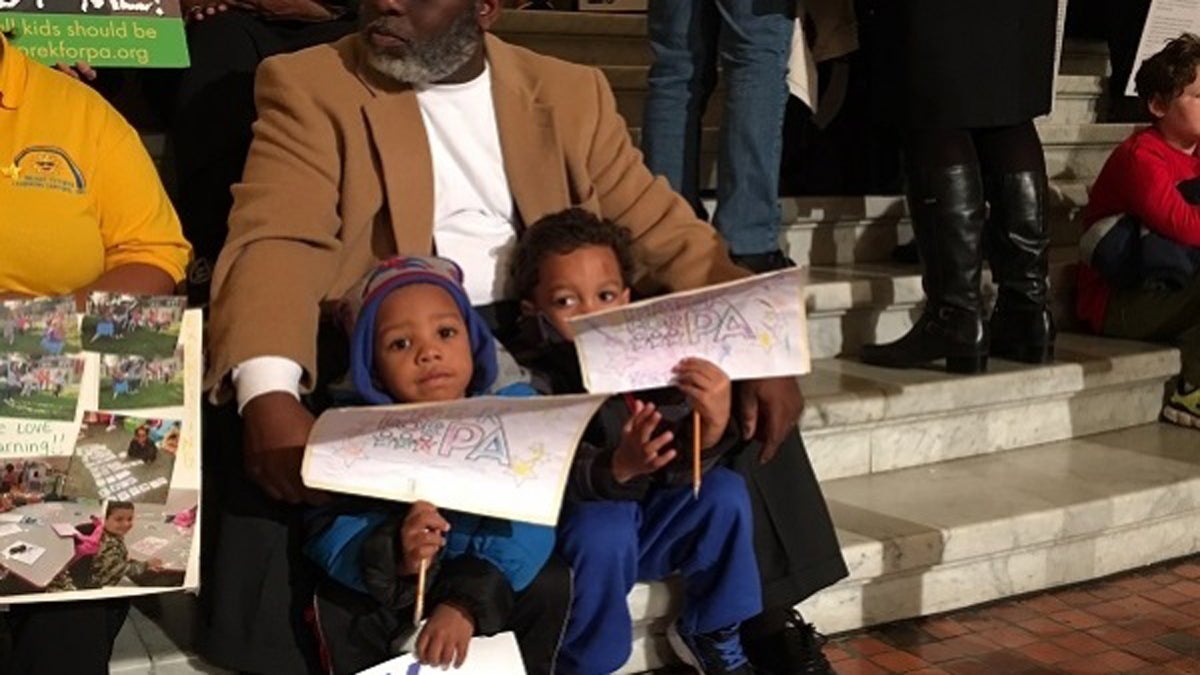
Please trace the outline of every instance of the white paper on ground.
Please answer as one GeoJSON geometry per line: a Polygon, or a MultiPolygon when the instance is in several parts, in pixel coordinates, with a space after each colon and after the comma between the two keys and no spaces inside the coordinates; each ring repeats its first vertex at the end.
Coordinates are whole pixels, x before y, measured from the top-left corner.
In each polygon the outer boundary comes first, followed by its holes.
{"type": "Polygon", "coordinates": [[[9,546],[3,553],[4,557],[11,560],[16,560],[28,565],[33,565],[45,552],[45,548],[28,542],[18,541],[9,546]],[[19,548],[24,545],[24,549],[14,553],[14,550],[19,548]]]}
{"type": "Polygon", "coordinates": [[[413,655],[406,654],[360,672],[359,675],[432,675],[436,673],[450,672],[459,675],[526,675],[514,633],[506,632],[490,637],[476,637],[470,641],[467,658],[461,668],[444,671],[439,668],[419,665],[413,655]]]}

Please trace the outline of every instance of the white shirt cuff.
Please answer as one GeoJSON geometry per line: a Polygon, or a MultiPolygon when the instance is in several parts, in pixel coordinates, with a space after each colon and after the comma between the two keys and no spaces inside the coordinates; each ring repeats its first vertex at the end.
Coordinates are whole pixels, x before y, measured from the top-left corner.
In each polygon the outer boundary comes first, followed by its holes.
{"type": "Polygon", "coordinates": [[[285,392],[300,400],[300,382],[304,369],[293,360],[278,356],[263,356],[250,359],[239,364],[233,368],[231,377],[236,391],[237,408],[239,415],[248,402],[261,395],[273,392],[285,392]]]}

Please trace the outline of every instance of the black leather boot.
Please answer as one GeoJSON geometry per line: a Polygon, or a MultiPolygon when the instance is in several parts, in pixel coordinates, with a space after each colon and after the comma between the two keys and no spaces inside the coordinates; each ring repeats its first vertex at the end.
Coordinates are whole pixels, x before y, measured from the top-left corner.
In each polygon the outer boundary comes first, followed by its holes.
{"type": "Polygon", "coordinates": [[[889,344],[864,346],[861,357],[864,362],[889,367],[908,368],[945,358],[947,372],[976,373],[985,371],[988,351],[986,331],[982,320],[980,287],[982,262],[981,240],[984,223],[984,197],[978,165],[957,165],[931,169],[918,167],[910,171],[908,200],[920,256],[924,264],[923,281],[926,303],[922,316],[905,336],[889,344]]]}
{"type": "Polygon", "coordinates": [[[1048,229],[1047,178],[1044,172],[1026,171],[985,178],[985,190],[991,210],[986,230],[987,255],[994,279],[999,288],[996,304],[990,320],[991,356],[1029,363],[1046,363],[1052,361],[1056,333],[1053,318],[1047,308],[1048,286],[1048,229]]]}

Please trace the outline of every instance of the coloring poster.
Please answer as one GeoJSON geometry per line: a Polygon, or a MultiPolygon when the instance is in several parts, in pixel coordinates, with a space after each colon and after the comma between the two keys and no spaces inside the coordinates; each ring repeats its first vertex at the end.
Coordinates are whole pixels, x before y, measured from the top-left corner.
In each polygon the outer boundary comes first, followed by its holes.
{"type": "Polygon", "coordinates": [[[667,295],[571,320],[585,385],[590,392],[622,392],[662,387],[672,384],[672,368],[685,357],[700,357],[717,364],[734,380],[804,374],[810,369],[805,312],[802,269],[794,268],[725,284],[667,295]]]}
{"type": "Polygon", "coordinates": [[[319,417],[310,435],[302,469],[303,480],[309,487],[403,502],[425,500],[441,508],[551,526],[555,525],[571,461],[584,429],[604,397],[581,395],[531,398],[481,397],[446,403],[342,408],[328,411],[319,417]]]}

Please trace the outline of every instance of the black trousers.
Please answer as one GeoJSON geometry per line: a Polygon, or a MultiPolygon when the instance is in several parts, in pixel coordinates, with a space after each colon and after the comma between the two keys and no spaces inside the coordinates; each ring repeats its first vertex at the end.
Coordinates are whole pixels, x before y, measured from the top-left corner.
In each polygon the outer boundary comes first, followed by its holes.
{"type": "Polygon", "coordinates": [[[12,606],[9,611],[8,620],[12,642],[11,660],[1,672],[16,675],[108,675],[113,643],[125,620],[130,606],[127,598],[12,606]]]}
{"type": "Polygon", "coordinates": [[[207,301],[210,271],[226,238],[228,216],[233,203],[230,189],[241,177],[252,136],[251,126],[256,116],[253,96],[254,76],[259,62],[270,56],[294,51],[339,39],[353,31],[357,23],[353,17],[318,23],[270,21],[233,9],[188,25],[188,43],[192,64],[180,77],[169,122],[169,138],[174,154],[176,205],[186,236],[194,248],[195,257],[189,276],[189,295],[195,305],[207,301]]]}
{"type": "MultiPolygon", "coordinates": [[[[338,675],[357,673],[395,656],[391,645],[411,621],[413,609],[409,607],[398,611],[381,607],[368,596],[345,588],[335,582],[322,582],[316,593],[316,612],[323,646],[330,662],[332,672],[338,675]]],[[[571,571],[565,562],[554,555],[528,588],[517,594],[507,629],[514,632],[529,675],[551,675],[554,671],[571,600],[571,571]]]]}

